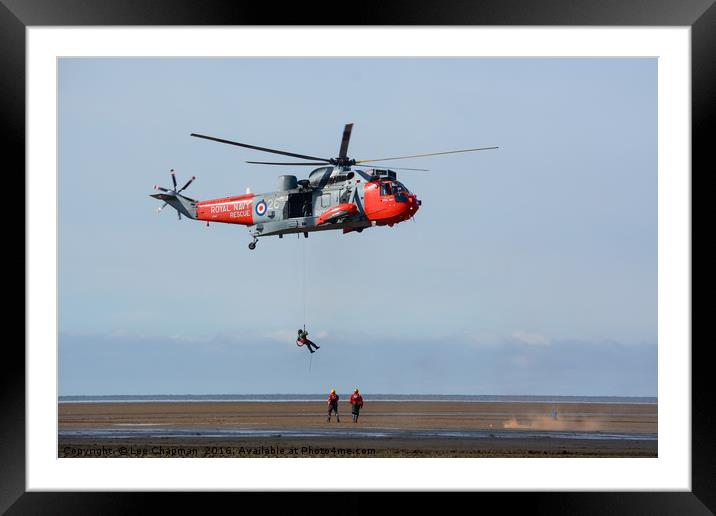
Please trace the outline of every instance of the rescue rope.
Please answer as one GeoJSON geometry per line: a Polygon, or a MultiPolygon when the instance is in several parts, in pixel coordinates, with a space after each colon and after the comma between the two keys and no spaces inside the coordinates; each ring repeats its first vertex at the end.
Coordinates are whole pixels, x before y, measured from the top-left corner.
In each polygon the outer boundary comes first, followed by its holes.
{"type": "Polygon", "coordinates": [[[305,237],[302,244],[303,256],[303,307],[304,311],[303,315],[304,323],[304,331],[307,317],[306,313],[307,311],[307,297],[306,290],[307,292],[306,281],[306,254],[305,237]]]}
{"type": "MultiPolygon", "coordinates": [[[[301,262],[300,266],[301,266],[303,270],[299,280],[301,284],[300,287],[302,291],[303,311],[303,331],[306,332],[307,306],[307,283],[306,279],[307,275],[306,268],[306,254],[305,241],[299,244],[297,260],[301,262]]],[[[302,347],[308,344],[297,339],[296,343],[298,347],[302,347]]],[[[311,371],[313,354],[313,350],[310,354],[309,365],[309,372],[311,371]]],[[[297,233],[297,237],[301,240],[300,233],[297,233]]]]}
{"type": "MultiPolygon", "coordinates": [[[[306,268],[306,250],[305,237],[302,242],[303,260],[303,306],[304,312],[303,316],[304,322],[303,328],[305,333],[306,322],[307,316],[307,294],[306,275],[307,277],[306,268]]],[[[309,372],[310,374],[312,364],[313,352],[310,353],[309,368],[309,372]]]]}

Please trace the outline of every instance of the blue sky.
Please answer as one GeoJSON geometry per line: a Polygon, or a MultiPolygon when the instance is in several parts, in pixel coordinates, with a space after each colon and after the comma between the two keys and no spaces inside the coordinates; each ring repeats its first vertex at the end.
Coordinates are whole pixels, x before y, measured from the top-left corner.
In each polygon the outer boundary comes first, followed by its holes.
{"type": "Polygon", "coordinates": [[[657,63],[655,59],[61,59],[59,65],[59,394],[98,394],[316,392],[361,386],[363,392],[496,394],[657,395],[657,63]],[[194,132],[312,155],[336,156],[344,123],[355,123],[348,155],[361,159],[497,145],[498,150],[408,160],[394,164],[431,169],[398,176],[424,203],[414,222],[347,235],[330,231],[303,239],[263,239],[252,253],[245,227],[178,220],[170,208],[156,215],[157,201],[148,197],[154,184],[170,186],[169,168],[175,168],[180,184],[197,175],[186,194],[199,199],[275,190],[277,176],[290,170],[244,164],[271,155],[192,138],[194,132]],[[308,353],[293,344],[294,331],[304,323],[304,273],[308,330],[322,348],[308,369],[308,353]]]}

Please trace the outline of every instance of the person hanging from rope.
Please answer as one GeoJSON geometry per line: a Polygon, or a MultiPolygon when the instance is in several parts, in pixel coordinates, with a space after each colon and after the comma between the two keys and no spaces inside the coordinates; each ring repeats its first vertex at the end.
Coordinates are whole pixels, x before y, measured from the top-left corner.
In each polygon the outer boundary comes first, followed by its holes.
{"type": "Polygon", "coordinates": [[[319,349],[321,348],[307,338],[308,333],[305,329],[298,329],[297,344],[299,346],[306,345],[310,352],[313,353],[316,351],[312,348],[319,349]]]}
{"type": "Polygon", "coordinates": [[[338,411],[338,406],[339,396],[336,394],[335,389],[331,389],[328,399],[328,411],[327,422],[331,422],[331,414],[335,412],[336,420],[339,424],[340,421],[338,411]]]}
{"type": "Polygon", "coordinates": [[[356,388],[350,398],[350,402],[352,406],[352,410],[353,422],[356,424],[358,419],[360,410],[363,406],[363,399],[359,392],[358,388],[356,388]]]}

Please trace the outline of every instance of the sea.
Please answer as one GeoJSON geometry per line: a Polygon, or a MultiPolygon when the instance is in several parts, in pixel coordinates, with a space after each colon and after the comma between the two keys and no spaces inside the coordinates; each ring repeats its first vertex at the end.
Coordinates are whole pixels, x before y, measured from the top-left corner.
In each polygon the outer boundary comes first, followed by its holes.
{"type": "MultiPolygon", "coordinates": [[[[455,395],[433,394],[383,394],[361,393],[366,400],[377,401],[411,401],[456,402],[537,403],[605,403],[636,404],[657,404],[657,397],[594,396],[560,396],[538,395],[455,395]]],[[[200,395],[194,394],[130,395],[65,395],[58,398],[59,403],[141,403],[164,402],[306,402],[325,401],[327,394],[206,394],[200,395]]]]}

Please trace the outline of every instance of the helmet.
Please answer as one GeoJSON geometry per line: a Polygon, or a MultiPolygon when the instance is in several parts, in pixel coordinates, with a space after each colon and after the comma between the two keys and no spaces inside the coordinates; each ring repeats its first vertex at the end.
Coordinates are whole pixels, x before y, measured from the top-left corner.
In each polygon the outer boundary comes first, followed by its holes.
{"type": "Polygon", "coordinates": [[[354,390],[355,393],[358,393],[359,391],[358,387],[357,389],[356,387],[354,390]]]}
{"type": "Polygon", "coordinates": [[[330,393],[333,394],[335,394],[335,389],[331,389],[330,393]]]}

